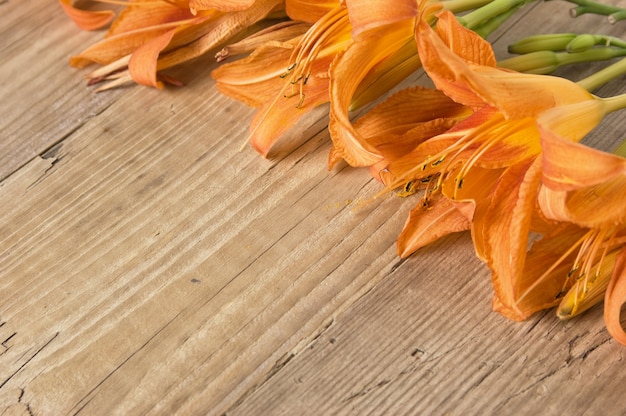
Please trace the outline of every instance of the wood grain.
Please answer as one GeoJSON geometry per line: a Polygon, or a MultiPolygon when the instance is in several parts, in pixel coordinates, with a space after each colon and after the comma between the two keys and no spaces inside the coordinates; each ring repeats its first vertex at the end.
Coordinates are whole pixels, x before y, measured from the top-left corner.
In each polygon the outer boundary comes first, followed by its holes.
{"type": "MultiPolygon", "coordinates": [[[[624,350],[605,333],[600,308],[564,324],[547,311],[523,323],[509,322],[490,310],[491,291],[487,269],[475,258],[467,234],[450,236],[403,262],[396,256],[395,239],[416,199],[388,196],[373,198],[381,188],[366,171],[343,166],[327,171],[328,140],[326,107],[314,112],[284,138],[266,161],[248,148],[240,151],[253,111],[218,94],[208,73],[215,65],[208,56],[175,71],[188,85],[159,91],[135,86],[97,95],[83,84],[83,72],[67,67],[67,59],[103,34],[78,32],[54,3],[0,1],[0,51],[9,58],[0,62],[0,106],[0,202],[4,208],[0,221],[0,415],[223,414],[580,414],[624,414],[626,399],[619,383],[624,350]]],[[[602,21],[596,15],[574,20],[561,18],[562,1],[532,6],[494,35],[498,55],[512,38],[548,27],[552,30],[593,27],[602,21]]],[[[587,140],[608,150],[623,138],[623,116],[610,116],[587,140]]],[[[600,89],[599,96],[623,92],[623,79],[600,89]]],[[[587,68],[562,69],[561,75],[583,77],[587,68]]],[[[623,26],[617,25],[602,31],[623,36],[623,26]]]]}

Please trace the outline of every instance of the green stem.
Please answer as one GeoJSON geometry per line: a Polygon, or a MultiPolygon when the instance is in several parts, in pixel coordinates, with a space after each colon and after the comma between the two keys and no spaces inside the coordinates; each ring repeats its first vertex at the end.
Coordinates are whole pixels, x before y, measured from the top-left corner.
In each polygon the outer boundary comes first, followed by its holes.
{"type": "MultiPolygon", "coordinates": [[[[618,48],[603,47],[601,48],[594,48],[581,52],[567,53],[569,52],[537,51],[499,61],[498,66],[505,68],[527,73],[540,74],[548,74],[554,71],[561,66],[587,62],[594,62],[608,60],[617,57],[626,56],[626,49],[618,48]]],[[[602,85],[608,81],[598,80],[592,79],[587,82],[595,85],[596,82],[602,85]]],[[[618,67],[617,71],[621,70],[618,67]]]]}
{"type": "Polygon", "coordinates": [[[605,114],[608,114],[615,111],[625,109],[626,107],[626,94],[623,94],[615,96],[602,99],[606,107],[605,108],[606,111],[605,114]]]}
{"type": "Polygon", "coordinates": [[[582,34],[577,36],[567,44],[566,49],[569,52],[581,52],[589,49],[595,46],[601,45],[606,46],[613,46],[622,48],[626,48],[626,42],[619,38],[611,36],[605,35],[582,34]]]}
{"type": "Polygon", "coordinates": [[[581,86],[589,91],[592,91],[599,87],[620,76],[626,74],[626,58],[625,58],[603,69],[584,79],[576,82],[581,86]]]}
{"type": "Polygon", "coordinates": [[[566,50],[567,45],[578,36],[578,34],[572,33],[554,33],[552,34],[542,34],[529,36],[518,40],[508,46],[508,52],[514,54],[524,54],[542,51],[561,51],[566,50]]]}
{"type": "Polygon", "coordinates": [[[459,22],[468,28],[472,30],[493,18],[504,14],[512,10],[516,10],[524,5],[535,0],[494,0],[489,3],[463,16],[458,17],[459,22]]]}
{"type": "Polygon", "coordinates": [[[572,9],[572,16],[575,17],[585,14],[591,13],[592,14],[605,15],[607,16],[624,11],[625,9],[618,7],[604,4],[591,0],[565,0],[571,3],[578,5],[578,7],[572,9]]]}
{"type": "Polygon", "coordinates": [[[482,7],[494,0],[448,0],[441,3],[444,9],[448,10],[455,14],[482,7]]]}
{"type": "Polygon", "coordinates": [[[601,61],[619,57],[626,56],[626,49],[618,48],[594,48],[582,52],[562,53],[557,53],[559,61],[559,65],[566,65],[578,63],[601,61]]]}
{"type": "Polygon", "coordinates": [[[514,14],[518,11],[519,7],[516,7],[511,9],[506,12],[494,17],[474,28],[474,30],[477,34],[483,38],[486,38],[497,29],[514,14]]]}
{"type": "Polygon", "coordinates": [[[626,19],[626,8],[621,10],[613,13],[609,15],[608,14],[608,19],[609,23],[614,24],[618,22],[619,21],[626,19]]]}

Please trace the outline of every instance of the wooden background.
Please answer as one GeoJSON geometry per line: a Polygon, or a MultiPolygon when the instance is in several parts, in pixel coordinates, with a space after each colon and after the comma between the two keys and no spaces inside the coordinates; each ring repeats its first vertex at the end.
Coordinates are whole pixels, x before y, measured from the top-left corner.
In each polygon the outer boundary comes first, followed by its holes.
{"type": "MultiPolygon", "coordinates": [[[[364,170],[340,166],[331,172],[325,167],[329,147],[326,107],[314,113],[284,138],[268,160],[248,148],[240,152],[252,110],[217,93],[209,71],[217,66],[210,56],[170,72],[187,86],[160,91],[134,86],[97,94],[84,85],[85,72],[68,67],[67,59],[103,36],[103,32],[82,33],[66,18],[55,1],[0,0],[0,339],[0,415],[47,415],[224,414],[232,415],[421,414],[565,414],[569,415],[626,414],[625,349],[611,339],[604,328],[601,306],[572,321],[560,322],[550,310],[521,323],[510,322],[490,310],[492,292],[487,269],[475,258],[468,234],[451,235],[402,262],[396,255],[395,239],[416,199],[388,196],[371,200],[381,188],[364,170]]],[[[611,26],[600,16],[568,17],[569,4],[558,0],[527,6],[491,38],[499,58],[506,58],[506,44],[528,34],[563,31],[598,32],[624,37],[626,22],[611,26]]],[[[624,138],[625,112],[611,115],[587,141],[609,150],[624,138]]],[[[598,65],[565,68],[558,73],[577,80],[604,66],[598,65]]],[[[623,77],[596,91],[602,97],[626,92],[623,77]]],[[[407,82],[426,83],[420,73],[407,82]]]]}

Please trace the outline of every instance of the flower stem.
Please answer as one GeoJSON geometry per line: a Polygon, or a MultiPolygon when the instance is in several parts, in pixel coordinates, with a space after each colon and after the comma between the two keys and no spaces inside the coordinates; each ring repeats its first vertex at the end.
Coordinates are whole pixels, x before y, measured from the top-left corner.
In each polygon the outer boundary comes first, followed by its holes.
{"type": "Polygon", "coordinates": [[[494,0],[448,0],[440,2],[445,10],[448,10],[455,14],[482,7],[494,0]]]}
{"type": "Polygon", "coordinates": [[[458,17],[460,23],[472,30],[484,23],[498,16],[506,13],[512,10],[516,10],[528,3],[529,3],[535,0],[493,0],[487,4],[463,16],[458,17]]]}
{"type": "Polygon", "coordinates": [[[486,21],[475,27],[474,30],[477,34],[483,38],[486,38],[503,24],[507,20],[515,13],[517,12],[518,8],[513,8],[486,21]]]}
{"type": "Polygon", "coordinates": [[[591,0],[566,0],[569,2],[577,5],[578,7],[571,9],[570,13],[574,18],[584,14],[596,14],[609,16],[609,21],[613,23],[624,18],[624,13],[626,10],[623,8],[604,4],[591,0]]]}
{"type": "Polygon", "coordinates": [[[601,99],[604,103],[605,115],[615,111],[625,109],[626,107],[626,94],[623,94],[615,96],[601,99]]]}
{"type": "MultiPolygon", "coordinates": [[[[533,52],[499,61],[498,66],[505,68],[527,73],[540,74],[547,74],[551,73],[561,66],[587,62],[593,62],[607,60],[622,56],[626,56],[626,49],[618,48],[603,48],[590,49],[583,52],[567,53],[569,52],[555,52],[547,50],[533,52]]],[[[597,80],[601,85],[609,81],[597,80]]]]}
{"type": "Polygon", "coordinates": [[[597,72],[592,75],[577,82],[581,86],[589,91],[592,91],[599,87],[620,76],[626,74],[626,58],[624,58],[619,61],[597,72]]]}

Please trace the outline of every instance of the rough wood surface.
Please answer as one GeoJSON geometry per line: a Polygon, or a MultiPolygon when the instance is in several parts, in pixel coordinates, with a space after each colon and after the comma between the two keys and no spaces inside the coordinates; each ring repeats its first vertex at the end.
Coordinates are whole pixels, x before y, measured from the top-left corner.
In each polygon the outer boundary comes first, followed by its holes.
{"type": "MultiPolygon", "coordinates": [[[[239,152],[253,110],[219,95],[208,73],[214,65],[209,57],[179,70],[187,86],[159,91],[135,86],[97,95],[83,84],[83,72],[68,68],[67,58],[103,35],[76,30],[54,2],[0,1],[0,115],[0,286],[0,415],[226,414],[241,415],[348,414],[626,414],[626,395],[622,384],[625,349],[614,342],[605,331],[600,307],[571,322],[559,322],[550,310],[522,323],[510,322],[490,311],[491,289],[487,270],[474,256],[468,235],[451,236],[401,262],[395,252],[395,240],[415,199],[389,196],[371,200],[381,187],[364,171],[343,166],[327,172],[328,137],[325,108],[312,114],[283,140],[267,161],[249,149],[239,152]]],[[[567,4],[558,1],[531,6],[494,35],[496,52],[502,57],[508,42],[528,33],[596,30],[623,37],[625,25],[608,26],[601,17],[566,18],[567,4]]],[[[587,140],[608,150],[623,138],[624,113],[610,116],[587,140]]],[[[570,67],[559,72],[575,80],[593,71],[588,67],[570,67]]],[[[596,93],[606,96],[626,91],[621,78],[596,93]]]]}

